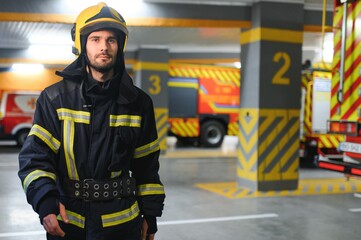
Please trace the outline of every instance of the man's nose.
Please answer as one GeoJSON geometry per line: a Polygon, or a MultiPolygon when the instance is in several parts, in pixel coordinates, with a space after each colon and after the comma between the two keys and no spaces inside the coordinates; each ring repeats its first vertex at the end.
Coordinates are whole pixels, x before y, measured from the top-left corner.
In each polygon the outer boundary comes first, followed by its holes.
{"type": "Polygon", "coordinates": [[[101,51],[106,51],[108,49],[108,45],[107,41],[101,41],[101,51]]]}

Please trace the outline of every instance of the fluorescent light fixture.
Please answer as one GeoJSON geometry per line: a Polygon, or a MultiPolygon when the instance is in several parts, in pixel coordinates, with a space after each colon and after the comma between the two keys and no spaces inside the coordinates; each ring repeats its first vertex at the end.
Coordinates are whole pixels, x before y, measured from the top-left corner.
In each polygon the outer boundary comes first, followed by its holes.
{"type": "MultiPolygon", "coordinates": [[[[129,14],[129,12],[136,11],[138,10],[138,8],[143,6],[144,2],[143,0],[104,0],[100,2],[104,2],[109,6],[114,8],[123,16],[129,14]]],[[[99,0],[75,0],[77,1],[71,0],[64,0],[63,2],[68,6],[80,12],[86,8],[95,5],[99,3],[99,0]]]]}
{"type": "Polygon", "coordinates": [[[326,35],[323,46],[322,53],[322,59],[324,62],[331,63],[333,60],[334,49],[334,45],[332,35],[326,35]]]}
{"type": "Polygon", "coordinates": [[[43,61],[57,61],[61,60],[61,61],[74,59],[74,55],[72,53],[72,45],[42,45],[38,44],[40,45],[30,45],[27,51],[27,56],[32,59],[35,59],[43,61]]]}
{"type": "Polygon", "coordinates": [[[333,57],[333,53],[334,53],[333,49],[323,49],[322,53],[323,57],[322,57],[324,62],[331,63],[332,63],[333,57]]]}
{"type": "Polygon", "coordinates": [[[44,70],[44,65],[42,64],[30,64],[16,63],[12,65],[11,70],[18,73],[28,74],[33,73],[38,73],[44,70]]]}
{"type": "Polygon", "coordinates": [[[28,38],[31,45],[38,45],[42,44],[53,45],[72,45],[73,43],[70,36],[70,31],[69,34],[49,34],[45,36],[43,35],[35,34],[28,38]]]}
{"type": "Polygon", "coordinates": [[[234,62],[234,66],[239,69],[241,68],[241,62],[234,62]]]}

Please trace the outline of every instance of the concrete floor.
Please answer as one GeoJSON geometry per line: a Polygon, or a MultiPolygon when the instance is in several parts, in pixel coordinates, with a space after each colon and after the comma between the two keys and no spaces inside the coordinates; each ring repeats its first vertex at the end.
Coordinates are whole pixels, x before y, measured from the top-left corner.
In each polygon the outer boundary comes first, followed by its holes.
{"type": "MultiPolygon", "coordinates": [[[[233,142],[226,142],[221,149],[208,151],[191,148],[172,148],[161,159],[161,168],[160,172],[167,194],[165,210],[162,218],[159,219],[159,231],[156,236],[156,240],[287,240],[316,240],[361,239],[360,221],[361,217],[361,201],[360,196],[361,180],[345,182],[340,189],[346,192],[341,192],[335,188],[320,194],[285,194],[285,196],[261,194],[244,197],[237,195],[227,195],[223,188],[236,180],[236,165],[237,159],[234,153],[233,142]],[[209,189],[202,187],[210,185],[209,189]],[[217,192],[214,186],[219,187],[217,192]],[[348,187],[349,183],[354,185],[348,187]]],[[[44,232],[37,216],[27,203],[17,175],[18,164],[17,160],[18,148],[4,145],[0,147],[0,203],[2,207],[0,211],[0,240],[40,240],[45,239],[44,232]]],[[[313,179],[321,179],[331,182],[337,179],[337,184],[344,179],[341,174],[315,169],[300,169],[300,181],[313,179]]]]}

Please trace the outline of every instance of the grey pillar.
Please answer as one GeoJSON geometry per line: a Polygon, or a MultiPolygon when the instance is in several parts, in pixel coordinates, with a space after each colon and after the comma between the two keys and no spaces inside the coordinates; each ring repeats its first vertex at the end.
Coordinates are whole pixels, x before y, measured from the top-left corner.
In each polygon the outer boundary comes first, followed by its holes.
{"type": "Polygon", "coordinates": [[[252,8],[252,29],[242,30],[240,39],[241,45],[241,69],[242,75],[239,120],[239,143],[237,174],[237,182],[239,187],[245,187],[257,191],[280,190],[289,190],[296,189],[298,184],[299,119],[302,52],[303,30],[303,20],[304,8],[303,4],[293,3],[265,2],[261,1],[254,4],[252,8]]]}
{"type": "Polygon", "coordinates": [[[167,91],[168,73],[169,66],[168,62],[169,58],[169,50],[166,48],[152,48],[140,47],[138,54],[138,61],[133,65],[135,84],[151,96],[154,104],[155,114],[157,126],[159,140],[161,152],[164,153],[167,147],[166,143],[166,139],[168,132],[168,95],[167,91]]]}

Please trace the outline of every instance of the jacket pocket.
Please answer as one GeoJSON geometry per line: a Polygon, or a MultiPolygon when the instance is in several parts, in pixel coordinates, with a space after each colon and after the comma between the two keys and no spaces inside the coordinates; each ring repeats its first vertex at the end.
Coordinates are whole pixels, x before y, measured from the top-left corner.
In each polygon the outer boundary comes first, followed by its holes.
{"type": "Polygon", "coordinates": [[[117,131],[114,142],[113,141],[112,152],[112,158],[110,164],[108,168],[109,171],[118,171],[129,170],[130,166],[130,162],[133,157],[135,143],[134,134],[131,128],[129,127],[120,127],[117,131]]]}

